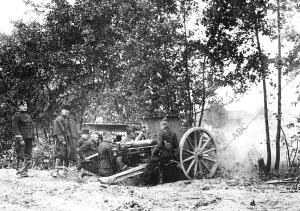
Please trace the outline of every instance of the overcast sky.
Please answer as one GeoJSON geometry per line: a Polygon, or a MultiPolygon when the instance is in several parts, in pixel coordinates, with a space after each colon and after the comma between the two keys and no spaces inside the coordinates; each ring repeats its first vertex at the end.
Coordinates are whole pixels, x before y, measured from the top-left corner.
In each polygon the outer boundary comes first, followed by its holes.
{"type": "Polygon", "coordinates": [[[22,19],[22,17],[25,17],[25,13],[27,9],[24,3],[23,4],[23,0],[1,0],[0,3],[0,32],[3,33],[10,33],[12,29],[12,25],[10,22],[11,20],[15,20],[22,19]]]}

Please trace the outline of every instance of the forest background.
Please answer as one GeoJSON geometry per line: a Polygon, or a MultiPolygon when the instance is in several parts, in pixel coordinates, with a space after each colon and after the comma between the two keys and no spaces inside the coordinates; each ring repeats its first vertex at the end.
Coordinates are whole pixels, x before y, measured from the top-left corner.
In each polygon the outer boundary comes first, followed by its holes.
{"type": "Polygon", "coordinates": [[[153,116],[169,114],[178,114],[189,121],[190,126],[202,126],[205,112],[216,108],[222,110],[254,86],[261,87],[264,96],[261,100],[264,106],[265,136],[265,143],[267,150],[267,173],[271,167],[271,159],[269,111],[270,98],[277,99],[277,112],[270,114],[276,117],[277,125],[275,132],[276,156],[275,169],[279,169],[280,149],[284,148],[288,154],[288,166],[292,166],[298,151],[298,138],[293,135],[287,137],[283,131],[287,128],[294,128],[296,124],[291,120],[282,124],[281,98],[282,80],[286,82],[294,80],[298,74],[299,64],[300,37],[292,23],[299,14],[300,4],[295,0],[268,1],[264,0],[166,0],[137,0],[115,1],[77,0],[73,1],[55,0],[44,3],[28,0],[26,4],[31,7],[39,18],[35,19],[15,21],[12,34],[0,34],[0,148],[4,161],[12,151],[11,117],[16,111],[16,101],[22,98],[29,103],[29,112],[35,121],[40,150],[36,150],[38,160],[49,160],[51,156],[51,133],[52,121],[58,114],[61,104],[66,102],[72,105],[72,114],[81,129],[84,122],[90,122],[101,116],[108,122],[126,122],[135,121],[144,116],[153,116]],[[219,97],[218,89],[230,86],[235,93],[230,99],[219,97]],[[273,43],[278,43],[276,49],[269,47],[273,43]]]}

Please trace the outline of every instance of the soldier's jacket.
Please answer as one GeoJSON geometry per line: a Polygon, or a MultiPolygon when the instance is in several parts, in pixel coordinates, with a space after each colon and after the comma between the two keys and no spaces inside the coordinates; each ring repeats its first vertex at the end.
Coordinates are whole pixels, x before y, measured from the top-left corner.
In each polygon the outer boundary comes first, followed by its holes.
{"type": "Polygon", "coordinates": [[[34,138],[34,132],[33,121],[31,117],[27,114],[24,112],[18,112],[12,116],[12,128],[14,135],[21,135],[24,139],[29,138],[34,138]]]}
{"type": "Polygon", "coordinates": [[[99,171],[101,176],[109,176],[115,173],[115,164],[113,160],[113,152],[112,150],[113,146],[111,142],[104,140],[99,144],[99,171]]]}
{"type": "Polygon", "coordinates": [[[163,159],[167,158],[172,159],[170,158],[174,158],[177,148],[178,150],[179,143],[178,145],[178,140],[176,135],[171,129],[167,128],[160,132],[158,142],[153,151],[153,155],[156,156],[158,156],[163,159]]]}
{"type": "Polygon", "coordinates": [[[82,145],[88,141],[88,140],[81,137],[78,142],[78,147],[80,148],[82,146],[84,146],[82,145]]]}
{"type": "Polygon", "coordinates": [[[98,153],[98,146],[100,145],[92,140],[89,140],[84,143],[83,144],[79,149],[79,153],[80,157],[81,157],[85,158],[95,154],[96,153],[98,153]]]}
{"type": "Polygon", "coordinates": [[[70,117],[59,116],[54,120],[53,125],[53,135],[56,136],[64,136],[66,135],[72,138],[77,139],[78,135],[77,129],[75,123],[70,117]]]}
{"type": "Polygon", "coordinates": [[[61,115],[56,118],[53,123],[53,135],[55,139],[56,137],[55,157],[62,157],[71,160],[76,161],[77,159],[77,135],[78,137],[77,129],[75,123],[70,117],[66,117],[61,115]],[[66,141],[66,145],[62,144],[62,140],[66,141]]]}

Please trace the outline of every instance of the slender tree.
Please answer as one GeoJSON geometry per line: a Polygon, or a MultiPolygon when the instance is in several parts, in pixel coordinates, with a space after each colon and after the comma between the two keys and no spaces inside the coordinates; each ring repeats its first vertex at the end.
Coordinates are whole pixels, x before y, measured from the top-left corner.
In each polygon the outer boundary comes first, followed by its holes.
{"type": "Polygon", "coordinates": [[[282,66],[281,47],[281,23],[280,10],[281,12],[280,0],[278,0],[276,1],[277,5],[277,30],[278,50],[277,60],[278,80],[278,86],[277,91],[278,89],[277,98],[277,123],[276,142],[276,150],[275,169],[277,170],[279,169],[280,159],[280,149],[281,129],[281,119],[282,115],[281,106],[281,77],[282,73],[281,72],[282,66]]]}

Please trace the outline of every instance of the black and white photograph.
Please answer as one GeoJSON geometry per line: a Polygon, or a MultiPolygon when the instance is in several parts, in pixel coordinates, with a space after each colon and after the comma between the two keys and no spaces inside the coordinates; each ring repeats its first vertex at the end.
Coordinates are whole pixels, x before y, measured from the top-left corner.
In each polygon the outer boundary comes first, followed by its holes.
{"type": "Polygon", "coordinates": [[[300,2],[296,0],[0,0],[0,211],[7,211],[188,211],[300,211],[300,2]]]}

